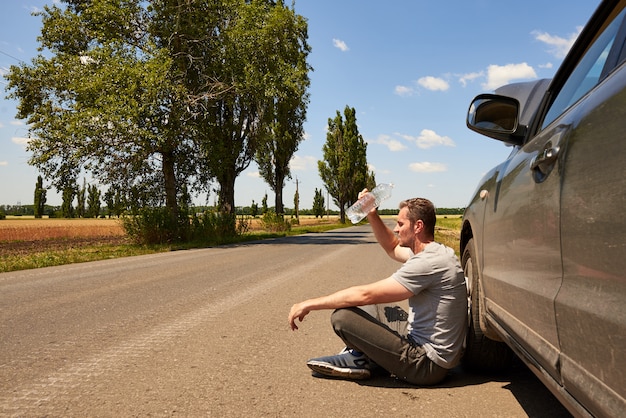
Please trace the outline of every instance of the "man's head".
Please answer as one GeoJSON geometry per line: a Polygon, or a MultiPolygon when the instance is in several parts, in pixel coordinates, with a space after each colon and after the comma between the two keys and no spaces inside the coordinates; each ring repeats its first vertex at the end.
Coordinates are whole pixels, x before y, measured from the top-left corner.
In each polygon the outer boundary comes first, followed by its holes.
{"type": "Polygon", "coordinates": [[[434,233],[436,221],[436,215],[435,208],[431,201],[423,198],[412,198],[401,202],[399,206],[400,210],[406,209],[406,217],[413,228],[419,220],[423,225],[423,231],[426,237],[430,239],[434,239],[434,233]]]}

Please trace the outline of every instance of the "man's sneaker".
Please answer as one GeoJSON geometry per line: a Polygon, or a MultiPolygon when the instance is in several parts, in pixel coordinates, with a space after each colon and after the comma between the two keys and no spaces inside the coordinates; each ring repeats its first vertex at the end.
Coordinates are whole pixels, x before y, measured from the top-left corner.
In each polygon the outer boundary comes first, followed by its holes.
{"type": "Polygon", "coordinates": [[[307,366],[315,372],[328,376],[357,380],[367,379],[371,377],[370,365],[370,360],[364,354],[354,355],[353,350],[343,350],[339,355],[329,356],[311,359],[307,362],[307,366]]]}

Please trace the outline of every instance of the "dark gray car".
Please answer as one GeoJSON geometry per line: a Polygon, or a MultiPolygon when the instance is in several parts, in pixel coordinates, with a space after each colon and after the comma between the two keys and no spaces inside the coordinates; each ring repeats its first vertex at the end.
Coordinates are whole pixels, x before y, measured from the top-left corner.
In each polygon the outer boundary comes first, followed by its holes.
{"type": "Polygon", "coordinates": [[[491,94],[478,96],[471,104],[467,122],[470,129],[513,146],[509,157],[483,178],[465,212],[461,237],[462,260],[471,296],[469,332],[464,362],[467,366],[483,370],[504,368],[511,359],[511,350],[517,354],[574,415],[623,416],[626,412],[626,214],[622,212],[626,205],[626,0],[611,0],[601,3],[552,80],[506,86],[491,94]]]}

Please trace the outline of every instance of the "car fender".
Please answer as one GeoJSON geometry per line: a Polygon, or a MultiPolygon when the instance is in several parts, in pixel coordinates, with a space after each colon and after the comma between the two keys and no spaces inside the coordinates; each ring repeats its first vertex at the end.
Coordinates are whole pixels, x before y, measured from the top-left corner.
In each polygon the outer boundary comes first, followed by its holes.
{"type": "MultiPolygon", "coordinates": [[[[483,227],[485,218],[491,210],[493,212],[493,203],[491,203],[497,194],[497,182],[499,174],[505,165],[504,163],[495,167],[483,176],[464,213],[460,241],[460,251],[462,255],[469,241],[473,237],[477,257],[475,261],[479,278],[478,283],[482,290],[482,284],[483,277],[482,273],[483,259],[483,227]]],[[[484,309],[486,296],[484,291],[480,291],[479,311],[479,322],[482,333],[488,338],[497,341],[502,341],[502,338],[489,323],[488,316],[484,309]]]]}

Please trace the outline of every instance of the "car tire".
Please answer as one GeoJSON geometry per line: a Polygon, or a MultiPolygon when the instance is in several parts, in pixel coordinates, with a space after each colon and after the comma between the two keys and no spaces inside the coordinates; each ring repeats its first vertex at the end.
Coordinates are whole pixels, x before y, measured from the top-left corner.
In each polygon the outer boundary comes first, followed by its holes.
{"type": "Polygon", "coordinates": [[[496,373],[505,371],[511,366],[514,355],[510,348],[504,343],[490,339],[484,335],[480,325],[482,312],[481,299],[481,287],[480,278],[476,264],[476,252],[473,239],[470,239],[466,245],[462,257],[462,264],[468,287],[468,328],[466,338],[466,345],[462,361],[464,367],[475,372],[481,372],[496,373]]]}

